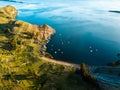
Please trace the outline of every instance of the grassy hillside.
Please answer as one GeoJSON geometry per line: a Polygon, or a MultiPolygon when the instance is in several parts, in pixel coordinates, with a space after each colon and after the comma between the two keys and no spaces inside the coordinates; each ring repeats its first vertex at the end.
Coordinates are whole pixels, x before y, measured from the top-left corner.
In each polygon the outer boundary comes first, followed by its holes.
{"type": "Polygon", "coordinates": [[[15,18],[17,14],[17,10],[13,7],[12,6],[8,6],[6,7],[0,8],[0,90],[91,90],[95,89],[94,87],[88,84],[83,81],[82,80],[79,74],[75,74],[76,69],[68,66],[58,65],[60,64],[51,63],[41,59],[41,55],[42,56],[46,55],[45,49],[46,51],[45,45],[48,40],[49,40],[51,35],[55,33],[54,29],[47,25],[37,26],[20,20],[16,20],[15,18]]]}

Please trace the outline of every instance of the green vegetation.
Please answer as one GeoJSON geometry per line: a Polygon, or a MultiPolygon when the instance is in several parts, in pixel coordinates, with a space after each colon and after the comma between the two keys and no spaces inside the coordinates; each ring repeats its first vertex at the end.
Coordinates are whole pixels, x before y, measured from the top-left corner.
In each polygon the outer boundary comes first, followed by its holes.
{"type": "Polygon", "coordinates": [[[81,66],[81,75],[83,79],[84,80],[91,83],[97,87],[99,87],[98,82],[97,84],[97,79],[92,76],[87,70],[86,68],[86,64],[82,63],[81,66]]]}
{"type": "MultiPolygon", "coordinates": [[[[48,25],[39,26],[30,24],[26,22],[19,20],[15,19],[17,12],[15,8],[11,6],[7,6],[7,7],[0,8],[0,90],[93,90],[93,86],[92,88],[89,84],[87,84],[81,79],[80,75],[75,74],[74,72],[76,71],[75,68],[70,67],[57,64],[48,62],[44,60],[41,59],[41,56],[46,55],[44,56],[52,57],[51,55],[45,52],[45,50],[44,46],[49,38],[54,32],[48,25]]],[[[83,75],[88,77],[86,71],[83,75]]]]}
{"type": "Polygon", "coordinates": [[[0,9],[0,23],[3,24],[10,23],[8,22],[14,21],[15,18],[17,14],[17,10],[13,7],[11,6],[7,6],[0,9]]]}

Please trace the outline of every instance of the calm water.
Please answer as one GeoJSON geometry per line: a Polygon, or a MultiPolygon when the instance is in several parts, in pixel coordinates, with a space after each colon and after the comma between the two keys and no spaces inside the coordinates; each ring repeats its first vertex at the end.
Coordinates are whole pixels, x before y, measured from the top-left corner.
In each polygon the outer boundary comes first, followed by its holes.
{"type": "Polygon", "coordinates": [[[47,46],[47,51],[52,54],[54,58],[67,61],[76,63],[85,62],[89,64],[102,65],[115,60],[117,59],[116,55],[120,50],[120,14],[108,12],[110,10],[120,10],[120,1],[118,0],[58,0],[12,0],[0,0],[0,6],[11,5],[15,6],[18,9],[19,13],[17,17],[17,18],[31,23],[40,25],[43,24],[48,24],[52,26],[56,31],[57,32],[52,38],[52,39],[47,46]]]}

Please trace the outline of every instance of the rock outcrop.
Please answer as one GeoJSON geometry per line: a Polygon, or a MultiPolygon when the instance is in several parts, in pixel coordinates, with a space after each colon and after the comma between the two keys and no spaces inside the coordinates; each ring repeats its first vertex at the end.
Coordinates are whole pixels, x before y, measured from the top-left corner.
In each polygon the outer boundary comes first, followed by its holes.
{"type": "Polygon", "coordinates": [[[56,31],[49,26],[45,24],[46,25],[36,26],[38,25],[33,25],[29,23],[19,20],[16,20],[14,25],[15,25],[13,28],[13,33],[18,34],[22,34],[20,33],[25,34],[27,34],[28,33],[33,36],[35,40],[39,40],[39,41],[43,40],[48,41],[50,39],[51,35],[53,35],[55,32],[56,31]]]}

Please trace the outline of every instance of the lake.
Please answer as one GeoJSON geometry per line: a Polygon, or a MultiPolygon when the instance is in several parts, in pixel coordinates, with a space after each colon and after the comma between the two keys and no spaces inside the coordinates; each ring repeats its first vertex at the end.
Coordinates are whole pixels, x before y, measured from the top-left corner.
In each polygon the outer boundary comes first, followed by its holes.
{"type": "Polygon", "coordinates": [[[4,6],[9,5],[15,6],[18,10],[18,14],[17,19],[20,19],[29,22],[33,24],[41,25],[44,24],[48,24],[56,30],[56,34],[55,34],[47,45],[47,51],[51,54],[52,54],[55,59],[57,59],[69,62],[78,63],[84,62],[88,64],[100,65],[104,65],[109,62],[117,60],[116,54],[120,52],[120,14],[118,13],[109,12],[109,10],[113,10],[118,11],[120,10],[120,1],[118,0],[1,0],[0,3],[0,7],[4,6]]]}

